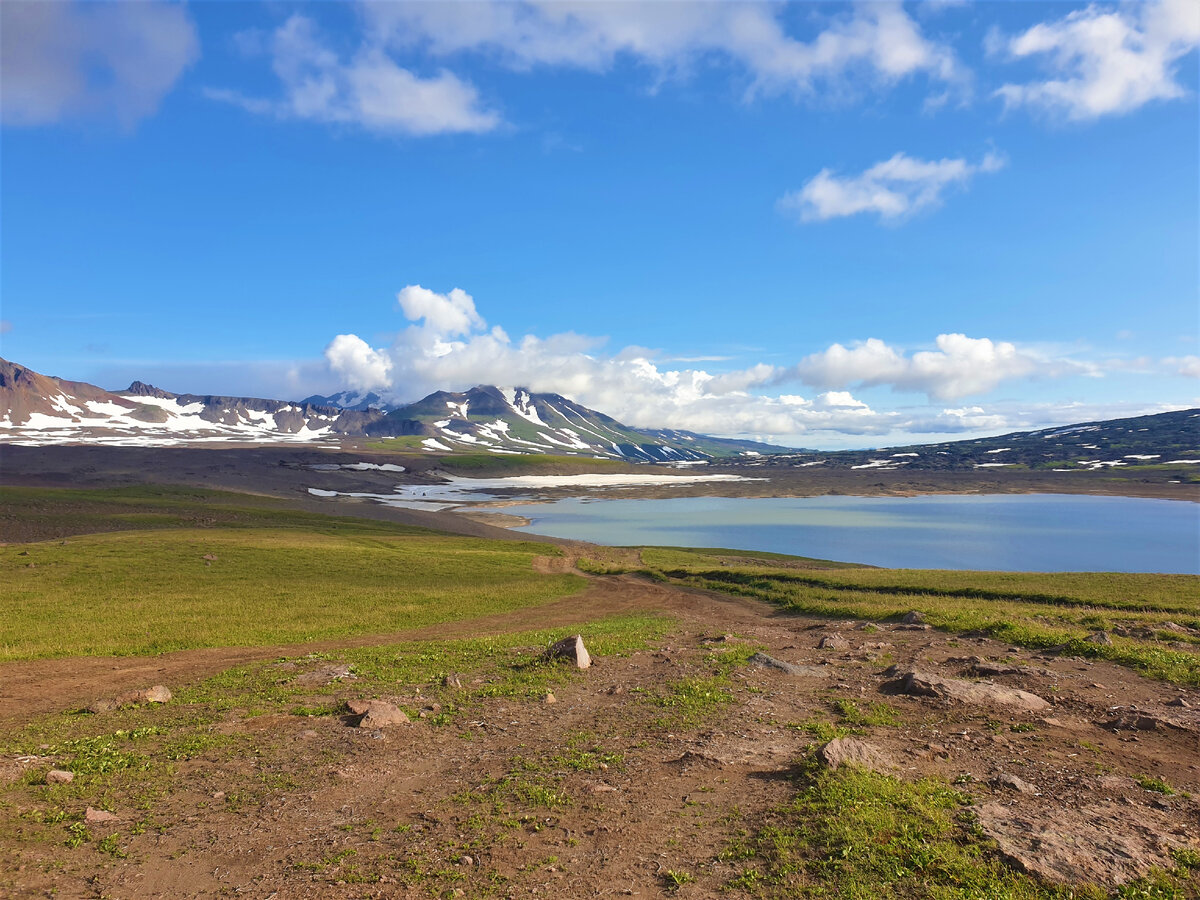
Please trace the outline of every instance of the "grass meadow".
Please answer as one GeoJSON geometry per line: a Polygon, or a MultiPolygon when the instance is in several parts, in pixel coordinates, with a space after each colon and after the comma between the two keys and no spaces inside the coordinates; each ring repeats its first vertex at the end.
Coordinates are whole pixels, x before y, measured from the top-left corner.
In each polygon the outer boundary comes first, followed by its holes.
{"type": "Polygon", "coordinates": [[[5,492],[6,513],[29,515],[31,506],[46,506],[50,519],[66,510],[92,519],[95,526],[127,529],[0,547],[4,586],[0,593],[0,660],[81,655],[145,655],[197,647],[270,645],[388,632],[506,612],[555,600],[582,589],[585,579],[570,574],[544,575],[533,572],[532,558],[558,552],[552,545],[459,537],[372,521],[326,517],[294,511],[269,503],[238,507],[230,495],[142,489],[122,492],[60,492],[5,492]]]}
{"type": "MultiPolygon", "coordinates": [[[[801,569],[778,555],[736,551],[642,548],[642,572],[656,579],[763,600],[802,614],[881,621],[894,620],[915,609],[931,626],[957,633],[977,632],[1030,648],[1058,647],[1076,655],[1112,660],[1155,678],[1186,685],[1200,685],[1200,576],[1110,573],[1027,573],[884,569],[832,563],[824,570],[818,561],[805,560],[801,569]],[[1089,640],[1099,631],[1105,631],[1110,643],[1089,640]]],[[[595,570],[622,571],[617,566],[593,565],[595,570]]]]}

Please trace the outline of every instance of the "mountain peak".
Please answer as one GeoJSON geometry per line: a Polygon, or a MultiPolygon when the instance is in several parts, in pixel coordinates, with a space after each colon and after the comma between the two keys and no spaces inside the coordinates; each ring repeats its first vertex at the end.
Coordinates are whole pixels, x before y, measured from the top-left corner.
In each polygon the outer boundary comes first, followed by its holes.
{"type": "Polygon", "coordinates": [[[140,381],[134,380],[122,394],[127,395],[153,397],[163,399],[172,399],[177,395],[140,381]]]}

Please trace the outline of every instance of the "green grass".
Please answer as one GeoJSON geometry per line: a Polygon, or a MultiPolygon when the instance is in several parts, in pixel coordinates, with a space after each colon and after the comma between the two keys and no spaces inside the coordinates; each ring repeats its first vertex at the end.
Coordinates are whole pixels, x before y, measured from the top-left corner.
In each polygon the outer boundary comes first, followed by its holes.
{"type": "Polygon", "coordinates": [[[196,647],[269,645],[400,630],[511,611],[548,602],[580,590],[586,582],[574,574],[542,575],[532,571],[533,557],[560,552],[551,545],[466,538],[374,521],[327,517],[288,510],[266,500],[261,506],[246,505],[250,498],[178,489],[109,492],[5,491],[7,506],[53,519],[59,509],[81,510],[103,526],[115,520],[123,530],[0,547],[0,661],[78,655],[145,655],[196,647]],[[192,527],[175,527],[180,516],[188,517],[192,527]]]}
{"type": "MultiPolygon", "coordinates": [[[[1200,576],[1108,573],[1028,573],[877,569],[864,567],[827,568],[816,572],[808,559],[797,566],[736,551],[694,551],[659,548],[641,549],[642,573],[656,579],[764,600],[798,613],[879,621],[894,620],[911,610],[920,610],[929,624],[950,632],[987,634],[995,639],[1032,648],[1055,648],[1072,655],[1111,660],[1158,679],[1186,685],[1200,685],[1200,642],[1195,631],[1185,635],[1162,629],[1168,621],[1200,630],[1200,576]],[[1096,631],[1149,629],[1152,636],[1124,637],[1114,634],[1111,646],[1091,643],[1086,638],[1096,631]]],[[[615,571],[610,562],[604,571],[615,571]]]]}
{"type": "Polygon", "coordinates": [[[965,813],[970,799],[944,783],[930,778],[909,782],[869,771],[845,768],[833,772],[820,768],[811,755],[798,766],[796,797],[774,811],[752,832],[732,840],[720,857],[738,870],[727,885],[730,890],[763,897],[907,898],[913,897],[1006,900],[1029,900],[1106,897],[1105,892],[1078,885],[1063,887],[1045,885],[1008,867],[972,829],[965,813]]]}

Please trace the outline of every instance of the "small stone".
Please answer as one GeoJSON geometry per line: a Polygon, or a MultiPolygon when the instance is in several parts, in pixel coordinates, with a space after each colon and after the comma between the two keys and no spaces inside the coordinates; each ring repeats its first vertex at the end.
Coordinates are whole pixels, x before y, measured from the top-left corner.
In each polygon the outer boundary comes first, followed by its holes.
{"type": "Polygon", "coordinates": [[[844,765],[850,765],[878,772],[886,771],[894,768],[894,764],[877,748],[870,744],[851,738],[839,738],[828,742],[818,752],[819,760],[830,769],[835,770],[844,765]]]}
{"type": "Polygon", "coordinates": [[[156,685],[143,691],[144,702],[155,703],[166,703],[170,701],[173,695],[169,689],[162,685],[156,685]]]}
{"type": "Polygon", "coordinates": [[[923,615],[920,611],[913,610],[906,614],[901,620],[902,623],[910,625],[917,624],[925,624],[925,620],[923,615]]]}
{"type": "Polygon", "coordinates": [[[352,714],[362,716],[356,727],[362,729],[377,729],[383,727],[406,724],[410,724],[410,720],[404,711],[391,702],[380,700],[350,700],[347,705],[352,714]]]}
{"type": "Polygon", "coordinates": [[[85,815],[85,822],[88,824],[107,824],[119,821],[119,816],[107,811],[93,808],[89,806],[86,810],[85,815]]]}
{"type": "Polygon", "coordinates": [[[551,645],[545,652],[544,657],[549,660],[565,659],[574,663],[578,669],[588,669],[591,664],[591,657],[585,646],[581,635],[577,634],[558,641],[551,645]]]}
{"type": "Polygon", "coordinates": [[[828,676],[828,672],[824,668],[816,666],[798,665],[779,660],[767,654],[761,652],[757,652],[748,659],[748,663],[764,668],[780,671],[790,675],[824,678],[828,676]]]}
{"type": "Polygon", "coordinates": [[[990,783],[994,786],[1007,788],[1023,794],[1033,795],[1038,793],[1037,788],[1028,782],[1014,775],[1003,773],[993,778],[990,783]]]}
{"type": "Polygon", "coordinates": [[[47,784],[68,784],[72,782],[75,776],[72,772],[64,770],[53,769],[46,773],[45,780],[47,784]]]}

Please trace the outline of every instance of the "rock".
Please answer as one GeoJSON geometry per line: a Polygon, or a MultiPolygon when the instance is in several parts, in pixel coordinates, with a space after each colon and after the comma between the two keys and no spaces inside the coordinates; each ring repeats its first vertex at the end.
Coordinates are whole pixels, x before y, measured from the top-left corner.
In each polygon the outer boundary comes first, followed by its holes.
{"type": "Polygon", "coordinates": [[[144,702],[155,703],[168,703],[172,698],[172,693],[169,689],[162,685],[155,685],[142,692],[144,702]]]}
{"type": "Polygon", "coordinates": [[[882,751],[870,744],[851,738],[837,738],[825,744],[818,752],[818,758],[828,769],[835,770],[844,765],[849,765],[882,773],[896,767],[882,751]]]}
{"type": "Polygon", "coordinates": [[[850,644],[846,639],[839,634],[835,633],[830,633],[822,636],[818,644],[818,649],[827,649],[840,650],[849,648],[850,644]]]}
{"type": "Polygon", "coordinates": [[[574,635],[558,641],[551,645],[545,652],[544,657],[549,660],[556,660],[565,659],[571,661],[578,669],[588,669],[591,664],[591,658],[585,646],[581,635],[574,635]]]}
{"type": "Polygon", "coordinates": [[[1106,632],[1101,630],[1094,633],[1085,639],[1087,642],[1103,646],[1113,646],[1113,641],[1106,632]]]}
{"type": "Polygon", "coordinates": [[[349,664],[331,664],[299,675],[295,680],[296,685],[313,686],[320,686],[343,680],[353,680],[355,677],[349,664]]]}
{"type": "Polygon", "coordinates": [[[1050,704],[1042,698],[1029,692],[983,682],[974,682],[957,679],[950,679],[926,673],[912,671],[900,675],[899,679],[885,686],[896,692],[919,696],[927,696],[952,699],[969,704],[996,704],[1011,706],[1030,711],[1050,709],[1050,704]]]}
{"type": "Polygon", "coordinates": [[[991,781],[992,786],[1008,788],[1022,794],[1033,795],[1038,793],[1037,788],[1028,782],[1014,775],[1002,773],[994,777],[991,781]]]}
{"type": "Polygon", "coordinates": [[[1051,675],[1045,670],[1040,670],[1024,665],[1013,665],[985,660],[978,657],[974,657],[969,660],[969,664],[966,671],[979,677],[992,677],[1014,675],[1020,676],[1041,675],[1051,675]]]}
{"type": "Polygon", "coordinates": [[[120,817],[110,812],[103,810],[99,810],[92,807],[88,806],[85,813],[85,822],[88,824],[107,824],[120,821],[120,817]]]}
{"type": "Polygon", "coordinates": [[[978,811],[978,822],[985,834],[996,841],[1002,854],[1020,870],[1052,882],[1119,885],[1148,874],[1154,868],[1169,870],[1175,866],[1170,851],[1183,845],[1174,837],[1171,819],[1165,813],[1109,801],[1075,806],[1055,804],[1046,806],[1014,807],[1000,803],[985,804],[978,811]]]}
{"type": "Polygon", "coordinates": [[[1156,731],[1161,724],[1169,724],[1154,716],[1135,712],[1126,712],[1110,720],[1099,724],[1108,730],[1117,731],[1123,730],[1140,731],[1156,731]]]}
{"type": "Polygon", "coordinates": [[[1188,709],[1192,708],[1191,704],[1181,697],[1177,697],[1167,702],[1165,705],[1173,707],[1188,709]]]}
{"type": "Polygon", "coordinates": [[[901,622],[908,625],[915,625],[925,624],[924,616],[919,611],[913,610],[902,617],[901,622]]]}
{"type": "Polygon", "coordinates": [[[72,772],[64,770],[52,769],[46,773],[45,780],[47,784],[68,784],[72,782],[75,776],[72,772]]]}
{"type": "Polygon", "coordinates": [[[166,703],[170,701],[173,695],[169,689],[162,685],[156,685],[149,688],[129,691],[123,693],[112,699],[100,699],[95,701],[87,707],[87,711],[93,713],[101,713],[113,710],[121,706],[148,703],[166,703]]]}
{"type": "Polygon", "coordinates": [[[410,723],[408,716],[394,704],[388,701],[380,700],[352,700],[346,703],[352,714],[362,717],[356,726],[363,729],[373,729],[410,723]]]}
{"type": "Polygon", "coordinates": [[[761,652],[757,652],[749,658],[748,663],[761,667],[776,670],[790,675],[823,678],[829,676],[825,667],[793,664],[782,661],[761,652]]]}
{"type": "Polygon", "coordinates": [[[928,631],[932,630],[932,626],[925,624],[902,624],[904,623],[893,626],[893,631],[928,631]]]}

